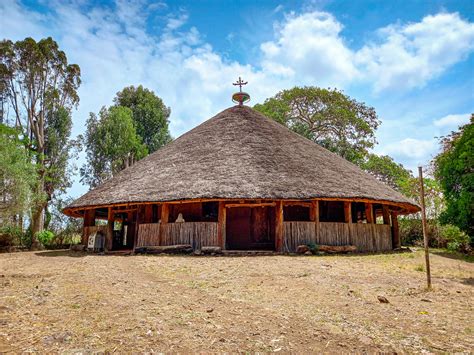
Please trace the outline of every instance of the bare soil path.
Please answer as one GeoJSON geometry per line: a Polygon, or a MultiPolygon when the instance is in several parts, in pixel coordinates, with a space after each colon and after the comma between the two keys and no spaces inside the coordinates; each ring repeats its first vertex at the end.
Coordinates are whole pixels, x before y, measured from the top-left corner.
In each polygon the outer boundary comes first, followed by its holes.
{"type": "Polygon", "coordinates": [[[330,352],[350,351],[385,352],[470,352],[474,347],[474,263],[432,254],[433,291],[426,292],[422,253],[315,257],[268,256],[246,257],[136,256],[101,256],[63,251],[45,251],[7,254],[0,254],[0,352],[142,352],[172,351],[177,352],[317,351],[330,352]],[[380,303],[376,296],[385,296],[390,303],[380,303]]]}

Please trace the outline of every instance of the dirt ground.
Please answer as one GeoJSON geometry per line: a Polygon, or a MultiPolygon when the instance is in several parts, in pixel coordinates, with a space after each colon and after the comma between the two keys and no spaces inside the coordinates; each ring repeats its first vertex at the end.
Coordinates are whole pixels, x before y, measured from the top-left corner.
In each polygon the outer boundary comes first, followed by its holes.
{"type": "Polygon", "coordinates": [[[292,257],[288,256],[212,257],[175,256],[103,256],[61,251],[0,254],[0,352],[64,352],[68,353],[139,352],[193,352],[202,351],[225,352],[303,352],[314,351],[337,352],[345,351],[424,352],[470,352],[474,347],[474,264],[442,255],[431,255],[434,291],[426,292],[422,252],[378,255],[292,257]],[[380,303],[376,296],[385,296],[390,303],[380,303]]]}

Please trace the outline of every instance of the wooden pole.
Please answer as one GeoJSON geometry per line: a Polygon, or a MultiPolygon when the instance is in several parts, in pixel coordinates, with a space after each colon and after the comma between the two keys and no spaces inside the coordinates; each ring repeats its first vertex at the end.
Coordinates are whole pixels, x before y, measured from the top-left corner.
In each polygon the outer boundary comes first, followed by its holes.
{"type": "Polygon", "coordinates": [[[344,201],[344,207],[345,223],[352,223],[352,217],[351,206],[351,202],[346,201],[345,203],[344,201]]]}
{"type": "Polygon", "coordinates": [[[399,233],[398,216],[397,212],[393,211],[391,212],[392,230],[392,245],[393,249],[397,249],[401,247],[401,245],[399,233]]]}
{"type": "Polygon", "coordinates": [[[105,244],[105,248],[107,251],[111,251],[113,247],[113,237],[114,219],[114,215],[113,208],[109,206],[108,210],[108,214],[107,221],[108,219],[107,228],[106,239],[105,244]]]}
{"type": "Polygon", "coordinates": [[[423,173],[422,168],[420,165],[418,168],[419,173],[420,191],[421,209],[422,207],[422,224],[424,241],[425,257],[426,268],[427,278],[427,288],[431,290],[431,274],[430,270],[429,249],[429,242],[427,232],[426,210],[425,207],[424,188],[423,173]]]}
{"type": "Polygon", "coordinates": [[[373,212],[373,207],[371,203],[365,203],[365,205],[366,219],[368,224],[370,223],[374,223],[373,212]]]}
{"type": "Polygon", "coordinates": [[[221,248],[223,250],[225,249],[226,225],[226,213],[225,202],[223,201],[219,201],[218,210],[218,244],[221,248]]]}
{"type": "Polygon", "coordinates": [[[277,252],[281,252],[283,248],[283,227],[284,229],[283,222],[283,205],[282,201],[277,201],[275,211],[276,209],[275,222],[275,248],[277,252]]]}
{"type": "Polygon", "coordinates": [[[390,224],[389,209],[387,205],[383,205],[382,208],[383,220],[383,224],[388,225],[390,224]]]}
{"type": "Polygon", "coordinates": [[[161,213],[161,223],[164,224],[168,223],[169,217],[169,205],[168,203],[164,203],[162,204],[161,213]]]}

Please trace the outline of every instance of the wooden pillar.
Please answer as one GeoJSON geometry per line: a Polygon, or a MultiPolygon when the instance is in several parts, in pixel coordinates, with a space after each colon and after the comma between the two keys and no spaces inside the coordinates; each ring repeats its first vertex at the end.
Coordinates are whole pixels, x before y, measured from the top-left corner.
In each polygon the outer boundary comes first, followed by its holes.
{"type": "Polygon", "coordinates": [[[387,205],[383,205],[382,208],[383,220],[383,224],[388,225],[390,224],[390,216],[389,209],[387,205]]]}
{"type": "Polygon", "coordinates": [[[89,209],[84,211],[83,226],[83,232],[81,242],[83,245],[87,245],[89,236],[87,232],[87,228],[85,227],[95,226],[95,220],[96,210],[94,209],[89,209]]]}
{"type": "Polygon", "coordinates": [[[167,224],[169,220],[169,204],[167,203],[163,203],[161,207],[161,223],[163,224],[167,224]]]}
{"type": "Polygon", "coordinates": [[[113,244],[113,237],[114,219],[114,215],[113,208],[109,206],[108,210],[107,225],[107,230],[105,244],[105,249],[109,251],[112,250],[113,244]]]}
{"type": "Polygon", "coordinates": [[[226,210],[224,201],[219,201],[218,210],[218,244],[223,250],[226,249],[226,210]]]}
{"type": "Polygon", "coordinates": [[[397,212],[393,211],[391,212],[392,228],[392,245],[393,249],[396,249],[401,247],[401,243],[399,233],[398,216],[397,212]]]}
{"type": "Polygon", "coordinates": [[[281,252],[283,249],[283,227],[284,229],[283,220],[283,203],[282,201],[278,201],[277,200],[275,210],[276,208],[275,219],[275,248],[277,252],[281,252]]]}
{"type": "Polygon", "coordinates": [[[370,203],[365,203],[365,210],[367,223],[371,223],[370,224],[374,223],[373,208],[372,204],[370,203]]]}
{"type": "Polygon", "coordinates": [[[345,223],[352,223],[352,217],[351,206],[351,202],[347,201],[345,201],[344,204],[344,209],[345,223]]]}
{"type": "Polygon", "coordinates": [[[319,204],[317,200],[313,200],[311,201],[310,214],[310,221],[317,222],[319,221],[319,204]]]}
{"type": "Polygon", "coordinates": [[[153,219],[153,206],[152,204],[148,204],[143,208],[145,208],[144,215],[144,220],[139,222],[148,223],[152,223],[153,219]]]}

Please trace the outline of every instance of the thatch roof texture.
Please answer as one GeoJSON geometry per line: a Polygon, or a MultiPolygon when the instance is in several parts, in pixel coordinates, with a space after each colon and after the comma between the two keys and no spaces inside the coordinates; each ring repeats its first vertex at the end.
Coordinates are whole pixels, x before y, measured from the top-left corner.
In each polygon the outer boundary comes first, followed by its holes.
{"type": "Polygon", "coordinates": [[[419,209],[416,204],[398,192],[380,182],[351,163],[246,106],[235,106],[223,111],[137,163],[76,200],[64,212],[70,214],[73,210],[90,206],[103,206],[112,204],[222,198],[229,199],[290,199],[337,198],[364,199],[392,202],[402,205],[406,211],[419,209]]]}

